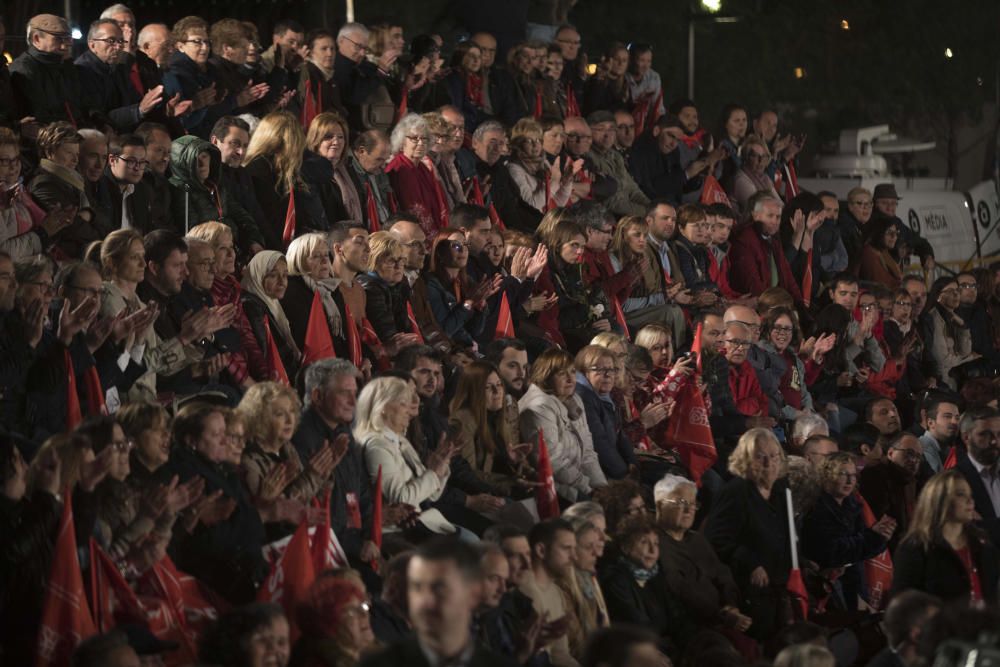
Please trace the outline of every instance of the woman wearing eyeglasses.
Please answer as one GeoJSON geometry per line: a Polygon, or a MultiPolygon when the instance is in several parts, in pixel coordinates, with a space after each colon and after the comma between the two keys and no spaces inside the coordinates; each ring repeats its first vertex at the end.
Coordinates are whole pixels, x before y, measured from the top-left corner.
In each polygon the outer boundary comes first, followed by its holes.
{"type": "Polygon", "coordinates": [[[742,595],[728,566],[722,562],[703,533],[692,529],[699,506],[696,485],[687,478],[671,474],[665,476],[655,485],[656,523],[661,535],[659,563],[667,591],[678,600],[697,626],[720,630],[738,645],[752,643],[743,634],[752,624],[751,618],[740,611],[742,595]]]}
{"type": "Polygon", "coordinates": [[[742,160],[740,169],[735,174],[732,191],[733,197],[738,203],[741,209],[745,209],[748,201],[755,194],[762,191],[770,192],[775,198],[779,198],[772,179],[766,171],[771,162],[772,158],[766,142],[755,135],[748,135],[740,147],[740,153],[742,160]]]}
{"type": "Polygon", "coordinates": [[[894,574],[891,592],[896,593],[909,589],[916,589],[937,596],[946,602],[977,605],[996,602],[999,567],[997,549],[974,524],[977,516],[970,486],[960,470],[952,469],[937,474],[926,483],[917,500],[910,527],[894,554],[894,574]]]}
{"type": "Polygon", "coordinates": [[[828,455],[820,465],[818,471],[822,494],[802,521],[802,550],[805,557],[819,565],[830,581],[838,584],[830,603],[832,607],[850,611],[856,610],[860,599],[865,593],[862,572],[865,560],[875,557],[884,551],[896,527],[896,521],[888,515],[881,516],[870,526],[866,526],[863,514],[863,501],[858,493],[858,472],[854,455],[846,451],[828,455]]]}
{"type": "Polygon", "coordinates": [[[785,455],[772,431],[764,428],[752,428],[743,435],[729,458],[728,469],[735,476],[716,494],[703,531],[721,560],[729,564],[746,604],[745,609],[753,622],[749,629],[750,635],[759,640],[768,640],[788,622],[790,609],[786,585],[792,562],[791,558],[788,516],[790,511],[785,492],[787,488],[785,455]]]}
{"type": "Polygon", "coordinates": [[[792,421],[814,409],[812,397],[807,387],[805,365],[799,356],[795,351],[801,342],[801,334],[795,314],[788,308],[782,306],[769,309],[762,322],[761,341],[759,347],[782,358],[785,362],[785,371],[779,382],[779,395],[770,396],[771,401],[778,404],[783,419],[792,421]]]}
{"type": "Polygon", "coordinates": [[[951,377],[950,371],[961,364],[980,358],[980,355],[972,351],[971,336],[967,325],[956,312],[961,303],[957,279],[948,276],[939,278],[932,284],[927,301],[932,329],[931,354],[937,367],[937,377],[952,390],[957,390],[955,379],[951,377]]]}
{"type": "Polygon", "coordinates": [[[421,333],[414,321],[410,320],[410,286],[404,275],[406,261],[404,245],[388,231],[378,231],[368,238],[370,252],[367,273],[359,274],[357,280],[364,288],[367,301],[366,314],[379,339],[385,344],[390,355],[407,346],[419,343],[421,333]]]}
{"type": "Polygon", "coordinates": [[[637,473],[638,461],[633,450],[633,443],[629,441],[622,428],[622,419],[610,395],[619,374],[616,357],[612,351],[598,345],[588,345],[578,352],[575,359],[576,375],[576,392],[582,402],[601,467],[608,479],[622,479],[631,473],[637,473]]]}
{"type": "Polygon", "coordinates": [[[408,114],[401,119],[391,133],[390,148],[393,156],[385,168],[401,210],[405,210],[418,217],[422,228],[429,239],[436,236],[438,231],[448,227],[449,217],[446,195],[434,172],[433,163],[429,166],[423,162],[428,157],[431,135],[426,120],[416,114],[408,114]]]}

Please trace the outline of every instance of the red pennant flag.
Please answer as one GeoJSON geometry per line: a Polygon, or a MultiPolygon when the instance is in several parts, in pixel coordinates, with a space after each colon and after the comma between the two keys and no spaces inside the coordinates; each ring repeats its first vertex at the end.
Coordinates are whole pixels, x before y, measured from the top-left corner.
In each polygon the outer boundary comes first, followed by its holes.
{"type": "Polygon", "coordinates": [[[542,484],[536,490],[536,501],[539,517],[543,520],[560,517],[560,513],[557,494],[555,486],[552,467],[546,443],[544,437],[543,429],[539,428],[538,437],[538,481],[542,484]]]}
{"type": "Polygon", "coordinates": [[[304,340],[302,365],[304,366],[323,359],[336,356],[325,312],[319,292],[315,290],[312,302],[304,340]]]}
{"type": "Polygon", "coordinates": [[[380,464],[379,466],[373,490],[373,505],[371,531],[370,538],[373,543],[381,549],[382,543],[382,521],[383,507],[382,484],[382,468],[380,464]]]}
{"type": "Polygon", "coordinates": [[[104,392],[96,366],[91,366],[86,372],[84,376],[84,386],[86,394],[88,406],[88,413],[92,415],[108,415],[104,392]]]}
{"type": "Polygon", "coordinates": [[[501,299],[498,318],[495,333],[495,338],[513,338],[515,334],[512,317],[506,292],[504,291],[501,299]]]}
{"type": "Polygon", "coordinates": [[[196,661],[198,636],[218,617],[219,610],[225,611],[225,605],[192,576],[177,569],[168,555],[159,561],[137,582],[136,587],[146,611],[148,624],[152,633],[162,640],[179,642],[182,648],[170,657],[168,664],[185,665],[196,661]]]}
{"type": "Polygon", "coordinates": [[[676,403],[672,417],[668,422],[665,437],[670,446],[676,449],[696,484],[700,487],[702,475],[713,466],[717,459],[717,454],[708,417],[708,412],[702,395],[697,385],[697,374],[685,380],[676,395],[676,403]]]}
{"type": "Polygon", "coordinates": [[[77,390],[76,378],[71,355],[67,348],[64,352],[64,364],[67,378],[66,411],[65,418],[66,430],[73,430],[82,420],[82,413],[77,390]]]}
{"type": "MultiPolygon", "coordinates": [[[[877,612],[885,607],[886,597],[892,583],[894,566],[891,556],[887,548],[876,557],[866,560],[864,564],[865,586],[864,596],[868,604],[877,612]]],[[[865,526],[869,528],[876,523],[876,517],[863,497],[855,491],[855,498],[861,503],[865,526]]]]}
{"type": "Polygon", "coordinates": [[[399,104],[395,121],[397,123],[407,114],[408,108],[408,88],[404,85],[401,92],[401,100],[399,104]]]}
{"type": "Polygon", "coordinates": [[[377,366],[380,371],[388,370],[391,366],[391,360],[385,351],[382,343],[369,319],[365,318],[361,320],[360,333],[361,342],[372,350],[375,354],[377,366]]]}
{"type": "Polygon", "coordinates": [[[359,332],[357,324],[350,310],[349,306],[345,300],[344,307],[344,327],[348,344],[350,361],[360,369],[362,361],[362,350],[359,332]]]}
{"type": "MultiPolygon", "coordinates": [[[[323,523],[316,527],[311,546],[314,572],[318,574],[326,570],[341,567],[348,566],[347,557],[334,532],[331,524],[330,507],[331,489],[328,488],[321,502],[324,515],[323,523]]],[[[318,503],[314,499],[314,504],[318,503]]]]}
{"type": "Polygon", "coordinates": [[[412,307],[412,303],[408,300],[406,303],[408,319],[411,327],[411,333],[417,335],[421,346],[425,342],[419,327],[412,307]]]}
{"type": "Polygon", "coordinates": [[[957,461],[958,449],[957,445],[952,445],[950,450],[943,465],[943,470],[946,470],[954,468],[957,466],[957,461]]]}
{"type": "Polygon", "coordinates": [[[783,168],[785,187],[785,199],[788,200],[796,196],[800,193],[800,189],[798,185],[796,168],[793,163],[786,163],[783,168]]]}
{"type": "Polygon", "coordinates": [[[493,203],[491,202],[488,207],[489,214],[491,222],[494,227],[502,232],[507,230],[506,229],[505,225],[498,213],[493,203]]]}
{"type": "MultiPolygon", "coordinates": [[[[557,207],[557,203],[551,198],[551,179],[550,172],[546,171],[545,174],[545,212],[557,207]]],[[[560,160],[557,156],[556,161],[560,160]]]]}
{"type": "Polygon", "coordinates": [[[803,621],[808,618],[808,596],[800,569],[796,568],[790,571],[786,587],[786,589],[792,598],[793,604],[797,604],[803,621]]]}
{"type": "Polygon", "coordinates": [[[296,226],[296,213],[294,193],[290,191],[282,237],[282,241],[286,249],[295,236],[296,226]]]}
{"type": "Polygon", "coordinates": [[[813,282],[813,250],[811,247],[807,252],[805,269],[804,269],[801,287],[804,305],[808,307],[810,304],[812,294],[813,282]]]}
{"type": "Polygon", "coordinates": [[[312,121],[321,109],[321,87],[319,90],[320,99],[318,101],[313,95],[311,82],[307,80],[300,120],[303,127],[307,132],[312,121]]]}
{"type": "Polygon", "coordinates": [[[691,348],[691,353],[696,357],[696,371],[700,374],[702,370],[702,323],[699,322],[696,327],[695,333],[691,348]]]}
{"type": "Polygon", "coordinates": [[[575,92],[573,87],[571,84],[567,84],[566,97],[566,117],[576,117],[581,116],[580,108],[576,98],[575,92]]]}
{"type": "Polygon", "coordinates": [[[377,204],[370,183],[366,180],[365,184],[366,192],[366,209],[368,217],[369,227],[369,232],[374,233],[380,231],[380,223],[377,204]]]}
{"type": "Polygon", "coordinates": [[[274,338],[271,331],[267,317],[264,321],[267,342],[267,346],[266,355],[269,361],[269,374],[273,381],[280,382],[290,387],[290,382],[282,361],[274,338]]]}
{"type": "Polygon", "coordinates": [[[72,652],[82,640],[97,633],[87,601],[77,551],[72,506],[72,490],[68,486],[63,493],[64,503],[43,603],[39,634],[37,638],[36,667],[59,667],[69,664],[72,652]]]}
{"type": "Polygon", "coordinates": [[[483,193],[482,192],[478,176],[472,176],[472,185],[470,195],[471,203],[481,206],[485,206],[483,193]]]}
{"type": "Polygon", "coordinates": [[[612,302],[615,313],[615,316],[619,324],[623,331],[623,334],[627,341],[631,341],[628,325],[620,302],[618,298],[613,298],[612,302]]]}
{"type": "Polygon", "coordinates": [[[297,629],[294,624],[297,603],[304,598],[315,579],[314,564],[310,545],[308,519],[304,518],[301,522],[285,548],[284,552],[272,566],[271,571],[258,592],[258,601],[276,603],[283,606],[292,629],[293,638],[298,636],[297,629]]]}
{"type": "Polygon", "coordinates": [[[97,544],[92,537],[90,543],[91,596],[93,615],[98,632],[104,633],[109,631],[119,624],[146,622],[146,613],[136,594],[125,580],[115,563],[111,559],[97,544]]]}
{"type": "Polygon", "coordinates": [[[536,93],[534,108],[533,113],[533,119],[538,120],[543,116],[543,101],[542,94],[539,89],[536,93]]]}
{"type": "Polygon", "coordinates": [[[725,191],[713,175],[709,174],[705,176],[700,199],[700,203],[707,205],[721,203],[731,207],[731,203],[725,191]]]}

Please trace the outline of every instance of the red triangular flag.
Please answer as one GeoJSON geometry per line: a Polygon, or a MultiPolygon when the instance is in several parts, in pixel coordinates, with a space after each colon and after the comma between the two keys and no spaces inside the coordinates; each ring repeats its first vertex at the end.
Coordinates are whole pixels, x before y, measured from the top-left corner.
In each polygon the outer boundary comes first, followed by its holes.
{"type": "Polygon", "coordinates": [[[382,543],[382,520],[383,508],[382,485],[382,465],[379,466],[373,489],[373,505],[371,529],[370,540],[381,549],[382,543]]]}
{"type": "Polygon", "coordinates": [[[391,361],[371,323],[367,318],[362,318],[360,326],[360,338],[362,343],[370,348],[375,355],[378,370],[383,371],[388,370],[391,365],[391,361]]]}
{"type": "Polygon", "coordinates": [[[943,464],[942,470],[946,470],[954,468],[957,466],[957,461],[958,449],[957,445],[952,445],[952,446],[943,464]]]}
{"type": "Polygon", "coordinates": [[[77,551],[72,506],[72,489],[68,487],[63,490],[64,503],[47,584],[44,594],[39,633],[37,638],[36,667],[59,667],[69,664],[72,652],[81,641],[97,632],[87,601],[77,551]]]}
{"type": "Polygon", "coordinates": [[[616,319],[621,327],[626,340],[631,341],[630,335],[625,315],[620,302],[618,298],[612,298],[612,305],[614,309],[616,319]]]}
{"type": "Polygon", "coordinates": [[[704,398],[697,386],[697,374],[684,380],[676,395],[676,402],[672,418],[668,421],[667,430],[664,436],[668,444],[676,449],[696,484],[700,487],[702,475],[716,463],[718,455],[715,446],[704,398]]]}
{"type": "Polygon", "coordinates": [[[538,480],[541,484],[536,490],[535,498],[539,517],[543,520],[560,517],[560,512],[557,494],[555,486],[552,467],[546,443],[544,437],[543,429],[539,428],[538,437],[538,480]]]}
{"type": "Polygon", "coordinates": [[[104,392],[96,366],[92,366],[86,370],[84,377],[84,385],[88,406],[88,414],[93,415],[108,415],[104,392]]]}
{"type": "Polygon", "coordinates": [[[296,226],[296,212],[294,192],[289,192],[289,196],[288,203],[282,236],[283,245],[286,249],[295,236],[296,226]]]}
{"type": "MultiPolygon", "coordinates": [[[[866,601],[874,610],[878,611],[884,608],[887,595],[892,583],[894,566],[888,548],[877,556],[866,560],[864,564],[864,579],[865,587],[864,596],[866,601]]],[[[876,518],[865,499],[856,491],[854,496],[862,505],[863,519],[866,527],[871,528],[876,522],[876,518]]]]}
{"type": "Polygon", "coordinates": [[[315,579],[313,560],[310,546],[308,518],[303,519],[287,544],[283,553],[272,566],[271,571],[258,592],[258,601],[276,603],[283,606],[292,629],[293,638],[299,636],[294,622],[298,602],[305,596],[315,579]]]}
{"type": "Polygon", "coordinates": [[[312,363],[326,358],[335,357],[334,347],[321,297],[318,291],[314,291],[304,342],[302,366],[304,367],[312,363]]]}
{"type": "Polygon", "coordinates": [[[354,318],[346,301],[344,303],[344,327],[349,350],[349,355],[351,362],[360,369],[362,361],[362,350],[358,326],[354,318]]]}
{"type": "Polygon", "coordinates": [[[331,489],[327,488],[322,501],[313,500],[314,504],[321,501],[324,517],[323,522],[316,527],[311,546],[314,571],[317,575],[325,570],[348,566],[347,557],[334,532],[331,524],[330,507],[331,489]]]}
{"type": "Polygon", "coordinates": [[[504,291],[501,299],[497,323],[495,333],[495,338],[511,338],[515,337],[515,333],[509,304],[506,292],[504,291]]]}
{"type": "Polygon", "coordinates": [[[97,544],[95,540],[90,538],[91,601],[95,624],[98,632],[104,633],[109,631],[119,624],[132,623],[145,623],[146,614],[136,594],[125,580],[115,563],[111,559],[97,544]]]}
{"type": "Polygon", "coordinates": [[[566,97],[566,117],[576,117],[581,116],[580,110],[572,84],[567,84],[566,97]]]}
{"type": "Polygon", "coordinates": [[[374,233],[380,231],[380,223],[377,204],[370,183],[366,180],[365,184],[366,192],[366,209],[368,217],[369,227],[369,232],[374,233]]]}
{"type": "Polygon", "coordinates": [[[485,206],[483,193],[482,192],[478,176],[472,176],[472,183],[470,195],[470,202],[480,206],[485,206]]]}
{"type": "Polygon", "coordinates": [[[408,109],[408,88],[404,85],[401,92],[401,99],[397,110],[397,114],[395,120],[397,124],[407,113],[408,109]]]}
{"type": "Polygon", "coordinates": [[[805,269],[804,269],[801,287],[804,305],[808,307],[810,304],[813,286],[813,274],[812,270],[813,264],[813,250],[811,247],[807,252],[805,269]]]}
{"type": "Polygon", "coordinates": [[[793,604],[797,604],[803,621],[808,618],[808,596],[800,570],[796,568],[790,571],[786,587],[786,589],[791,596],[793,604]]]}
{"type": "Polygon", "coordinates": [[[543,116],[543,100],[541,90],[537,90],[536,93],[534,109],[533,114],[533,119],[538,120],[543,116]]]}
{"type": "Polygon", "coordinates": [[[271,331],[267,318],[265,317],[264,322],[267,348],[266,353],[269,363],[269,374],[272,380],[290,386],[290,382],[282,361],[274,338],[271,331]]]}
{"type": "Polygon", "coordinates": [[[153,634],[162,640],[179,642],[182,648],[170,658],[169,664],[188,664],[196,661],[198,637],[218,616],[219,611],[225,611],[227,605],[219,600],[194,577],[177,569],[169,556],[164,556],[149,569],[137,582],[136,587],[146,611],[148,625],[153,634]]]}
{"type": "Polygon", "coordinates": [[[64,352],[64,364],[67,380],[66,407],[65,420],[66,430],[73,430],[82,420],[82,415],[77,388],[76,378],[73,363],[72,356],[67,348],[64,352]]]}
{"type": "Polygon", "coordinates": [[[691,353],[696,357],[696,369],[698,373],[702,373],[702,323],[699,322],[696,327],[695,333],[691,348],[691,353]]]}
{"type": "Polygon", "coordinates": [[[416,319],[411,302],[407,299],[406,305],[408,318],[411,328],[411,332],[417,336],[421,345],[425,342],[416,319]]]}
{"type": "Polygon", "coordinates": [[[707,205],[720,203],[731,207],[731,203],[725,191],[716,178],[712,175],[708,173],[705,177],[701,192],[700,203],[707,205]]]}
{"type": "Polygon", "coordinates": [[[321,106],[313,96],[311,81],[307,80],[300,120],[303,127],[307,132],[312,121],[319,112],[321,106]]]}
{"type": "Polygon", "coordinates": [[[488,210],[492,225],[501,232],[506,231],[505,225],[498,213],[492,201],[488,206],[488,210]]]}
{"type": "MultiPolygon", "coordinates": [[[[546,171],[545,174],[545,212],[557,207],[556,203],[551,196],[551,177],[550,172],[546,171]]],[[[557,156],[556,160],[558,161],[559,157],[557,156]]]]}

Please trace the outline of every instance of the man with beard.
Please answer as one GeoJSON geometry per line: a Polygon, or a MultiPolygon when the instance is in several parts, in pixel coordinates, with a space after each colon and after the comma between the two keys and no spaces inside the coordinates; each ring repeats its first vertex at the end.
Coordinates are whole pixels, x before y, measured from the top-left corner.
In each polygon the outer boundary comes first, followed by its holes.
{"type": "Polygon", "coordinates": [[[941,394],[933,394],[924,401],[924,412],[925,418],[923,422],[926,428],[925,432],[919,439],[923,448],[923,452],[926,462],[934,473],[940,472],[950,447],[954,445],[955,438],[958,432],[961,413],[958,406],[951,397],[941,394]]]}
{"type": "Polygon", "coordinates": [[[892,437],[901,430],[901,423],[898,411],[893,401],[887,398],[877,398],[865,405],[864,421],[871,424],[877,428],[884,439],[892,437]]]}
{"type": "MultiPolygon", "coordinates": [[[[537,524],[531,529],[528,538],[531,549],[533,578],[522,580],[519,590],[532,600],[535,613],[554,620],[563,619],[569,611],[558,581],[573,577],[573,566],[576,547],[576,538],[571,524],[562,519],[550,519],[537,524]]],[[[550,663],[558,667],[577,667],[578,662],[571,656],[567,634],[549,641],[544,647],[549,656],[550,663]]]]}
{"type": "Polygon", "coordinates": [[[839,273],[846,270],[848,266],[848,260],[847,251],[841,238],[837,222],[840,210],[840,203],[836,194],[829,191],[822,191],[817,195],[823,203],[825,220],[815,232],[813,241],[815,250],[820,256],[820,280],[826,282],[839,273]]]}
{"type": "Polygon", "coordinates": [[[150,224],[154,228],[163,228],[172,227],[171,206],[171,187],[169,181],[170,154],[172,143],[170,132],[164,124],[146,121],[137,127],[134,134],[145,142],[148,165],[143,175],[143,181],[149,185],[152,199],[150,208],[153,219],[150,224]]]}
{"type": "Polygon", "coordinates": [[[527,391],[527,378],[529,365],[526,345],[521,341],[514,338],[501,338],[493,341],[485,349],[484,358],[496,366],[499,375],[505,386],[508,403],[512,400],[516,406],[516,401],[527,391]]]}
{"type": "Polygon", "coordinates": [[[1000,477],[997,463],[1000,458],[1000,412],[992,408],[982,408],[969,411],[962,416],[959,428],[965,451],[958,454],[956,467],[963,475],[971,488],[976,512],[981,518],[982,526],[987,532],[993,545],[1000,545],[1000,477]]]}
{"type": "Polygon", "coordinates": [[[670,105],[669,115],[675,117],[681,133],[677,138],[679,144],[678,148],[681,166],[685,168],[701,155],[702,151],[710,146],[712,141],[711,137],[705,129],[700,126],[700,121],[697,107],[691,99],[679,99],[670,105]]]}
{"type": "Polygon", "coordinates": [[[473,613],[479,601],[482,579],[478,555],[472,546],[452,538],[440,537],[425,542],[416,549],[407,566],[407,607],[416,637],[392,644],[382,651],[361,660],[362,667],[432,667],[444,665],[460,665],[464,667],[503,667],[508,663],[477,642],[471,632],[473,613]]]}
{"type": "MultiPolygon", "coordinates": [[[[897,529],[889,541],[889,550],[893,551],[900,540],[907,532],[918,493],[918,484],[917,477],[923,457],[921,445],[916,436],[905,432],[898,432],[898,415],[896,421],[896,434],[888,438],[883,449],[886,453],[886,459],[883,463],[867,466],[861,471],[859,478],[859,490],[878,520],[884,515],[890,516],[897,521],[897,529]]],[[[881,423],[888,421],[880,418],[881,423]]]]}

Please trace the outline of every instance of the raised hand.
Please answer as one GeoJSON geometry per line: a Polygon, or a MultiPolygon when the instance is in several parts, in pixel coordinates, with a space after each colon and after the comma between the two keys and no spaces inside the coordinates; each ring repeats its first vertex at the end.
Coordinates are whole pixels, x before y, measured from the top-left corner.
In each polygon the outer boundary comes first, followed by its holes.
{"type": "Polygon", "coordinates": [[[236,95],[236,103],[237,107],[244,107],[266,96],[270,88],[267,83],[261,83],[256,85],[250,84],[236,95]]]}
{"type": "Polygon", "coordinates": [[[114,448],[109,446],[100,452],[93,461],[84,464],[82,468],[80,478],[78,483],[81,489],[87,492],[91,492],[105,478],[109,471],[111,466],[111,461],[114,454],[114,448]]]}
{"type": "Polygon", "coordinates": [[[195,93],[190,110],[195,111],[208,106],[215,104],[217,100],[217,94],[216,85],[214,82],[207,87],[195,93]]]}
{"type": "Polygon", "coordinates": [[[28,304],[23,315],[25,327],[25,335],[30,347],[35,348],[39,343],[42,337],[44,327],[45,313],[42,300],[37,300],[28,304]]]}
{"type": "Polygon", "coordinates": [[[547,264],[548,258],[548,248],[543,244],[538,244],[533,254],[529,259],[527,263],[526,273],[526,277],[530,279],[537,279],[547,264]]]}
{"type": "Polygon", "coordinates": [[[329,441],[324,441],[324,445],[311,456],[308,462],[308,467],[323,480],[328,479],[335,465],[333,451],[330,445],[329,441]]]}
{"type": "Polygon", "coordinates": [[[88,349],[93,353],[101,347],[107,339],[116,323],[124,318],[124,309],[114,316],[93,319],[87,329],[85,336],[88,349]]]}
{"type": "Polygon", "coordinates": [[[147,114],[160,104],[163,98],[163,93],[164,89],[163,85],[157,85],[149,90],[142,98],[139,103],[139,111],[142,116],[147,114]]]}
{"type": "Polygon", "coordinates": [[[664,401],[660,403],[651,403],[644,408],[640,414],[640,419],[644,428],[649,429],[654,427],[668,417],[669,407],[664,401]]]}
{"type": "Polygon", "coordinates": [[[528,263],[532,250],[526,247],[518,247],[515,251],[511,259],[510,275],[520,280],[524,280],[527,276],[528,263]]]}
{"type": "Polygon", "coordinates": [[[179,92],[166,102],[166,115],[169,117],[180,117],[192,110],[194,104],[194,100],[182,100],[179,92]]]}
{"type": "Polygon", "coordinates": [[[257,495],[260,500],[267,501],[273,500],[280,496],[293,478],[287,463],[278,463],[262,478],[257,495]]]}
{"type": "Polygon", "coordinates": [[[71,343],[74,336],[88,326],[99,310],[100,303],[97,297],[86,297],[76,308],[71,308],[69,300],[64,300],[62,308],[60,312],[58,324],[58,338],[67,346],[71,343]]]}
{"type": "Polygon", "coordinates": [[[54,236],[60,231],[71,224],[76,216],[78,208],[74,206],[64,206],[60,204],[56,204],[48,212],[45,217],[39,224],[50,238],[54,236]]]}

